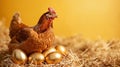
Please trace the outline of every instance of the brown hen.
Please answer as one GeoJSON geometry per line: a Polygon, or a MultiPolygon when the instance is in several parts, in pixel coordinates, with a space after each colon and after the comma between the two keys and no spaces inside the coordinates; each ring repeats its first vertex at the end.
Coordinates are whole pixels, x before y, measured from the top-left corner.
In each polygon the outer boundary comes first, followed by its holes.
{"type": "Polygon", "coordinates": [[[35,52],[41,52],[45,50],[51,46],[53,44],[54,40],[54,34],[52,29],[53,27],[53,22],[54,18],[58,17],[57,16],[55,11],[53,10],[55,9],[49,8],[48,7],[48,11],[41,16],[38,22],[35,26],[31,27],[28,26],[22,23],[21,24],[21,20],[19,15],[17,12],[13,17],[13,18],[11,22],[10,29],[10,35],[9,33],[11,40],[11,41],[8,47],[9,47],[9,51],[11,52],[15,49],[17,48],[22,50],[28,55],[35,52]]]}

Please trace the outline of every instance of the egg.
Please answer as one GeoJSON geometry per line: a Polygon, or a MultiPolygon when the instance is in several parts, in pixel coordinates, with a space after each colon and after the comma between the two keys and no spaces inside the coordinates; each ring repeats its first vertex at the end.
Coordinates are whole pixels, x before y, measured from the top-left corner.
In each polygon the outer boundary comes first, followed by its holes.
{"type": "Polygon", "coordinates": [[[26,62],[27,58],[26,54],[21,50],[20,49],[16,49],[14,50],[13,50],[11,58],[14,63],[19,64],[24,64],[26,62]]]}
{"type": "Polygon", "coordinates": [[[67,51],[65,47],[61,45],[57,45],[55,48],[57,51],[64,55],[68,54],[67,53],[67,51]]]}
{"type": "Polygon", "coordinates": [[[57,50],[53,47],[51,47],[49,48],[43,52],[43,54],[45,57],[49,54],[56,51],[57,50]]]}
{"type": "Polygon", "coordinates": [[[44,60],[45,59],[43,54],[39,53],[34,53],[30,55],[28,59],[29,64],[30,63],[37,64],[41,64],[44,60]]]}
{"type": "Polygon", "coordinates": [[[61,54],[58,52],[53,52],[49,54],[48,54],[46,58],[45,59],[48,64],[54,64],[59,63],[62,59],[62,54],[61,54]]]}

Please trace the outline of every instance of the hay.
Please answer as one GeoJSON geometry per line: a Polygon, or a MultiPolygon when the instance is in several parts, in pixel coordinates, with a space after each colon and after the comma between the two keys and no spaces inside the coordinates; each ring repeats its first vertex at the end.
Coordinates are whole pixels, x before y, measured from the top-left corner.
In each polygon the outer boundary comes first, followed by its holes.
{"type": "MultiPolygon", "coordinates": [[[[8,53],[8,49],[7,44],[9,43],[10,39],[8,35],[8,27],[7,29],[3,23],[0,27],[2,30],[0,32],[0,67],[120,67],[120,40],[114,39],[115,40],[110,40],[106,41],[101,39],[95,40],[90,40],[86,39],[79,35],[72,36],[67,38],[64,38],[56,36],[56,39],[54,45],[55,45],[59,44],[65,46],[68,51],[68,55],[64,57],[62,61],[60,63],[56,64],[49,64],[45,63],[45,62],[40,65],[35,65],[31,63],[27,63],[22,65],[20,65],[13,63],[11,59],[10,58],[11,55],[8,53]]],[[[1,21],[0,23],[1,25],[1,21]]]]}

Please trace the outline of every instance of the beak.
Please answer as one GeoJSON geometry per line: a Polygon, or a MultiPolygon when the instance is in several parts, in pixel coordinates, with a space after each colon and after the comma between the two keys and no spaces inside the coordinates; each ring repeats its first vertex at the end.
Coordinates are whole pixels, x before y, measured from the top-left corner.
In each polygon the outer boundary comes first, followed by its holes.
{"type": "Polygon", "coordinates": [[[52,17],[57,18],[58,18],[58,14],[57,16],[56,14],[52,17]]]}

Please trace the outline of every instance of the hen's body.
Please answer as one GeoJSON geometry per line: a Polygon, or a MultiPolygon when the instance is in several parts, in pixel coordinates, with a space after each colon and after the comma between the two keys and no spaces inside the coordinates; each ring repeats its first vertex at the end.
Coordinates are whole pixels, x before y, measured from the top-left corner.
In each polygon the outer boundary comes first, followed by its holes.
{"type": "Polygon", "coordinates": [[[26,53],[29,54],[36,52],[41,52],[48,48],[53,44],[55,36],[54,38],[54,34],[52,28],[50,27],[49,29],[42,33],[37,34],[33,29],[31,29],[30,34],[31,34],[27,40],[21,43],[22,44],[18,47],[21,49],[26,53]]]}
{"type": "MultiPolygon", "coordinates": [[[[13,19],[10,26],[10,33],[11,41],[8,47],[9,47],[10,52],[11,52],[15,49],[17,48],[22,50],[28,55],[35,52],[41,52],[45,50],[51,46],[53,44],[55,36],[54,38],[54,34],[52,29],[53,27],[52,28],[53,21],[52,21],[55,17],[55,15],[52,15],[51,9],[52,10],[51,8],[49,11],[50,12],[47,12],[43,14],[38,22],[38,24],[32,27],[29,27],[25,25],[22,23],[20,23],[19,19],[15,19],[13,15],[13,19]],[[50,16],[47,16],[48,15],[50,16]]],[[[16,17],[19,18],[19,16],[16,17]]]]}

